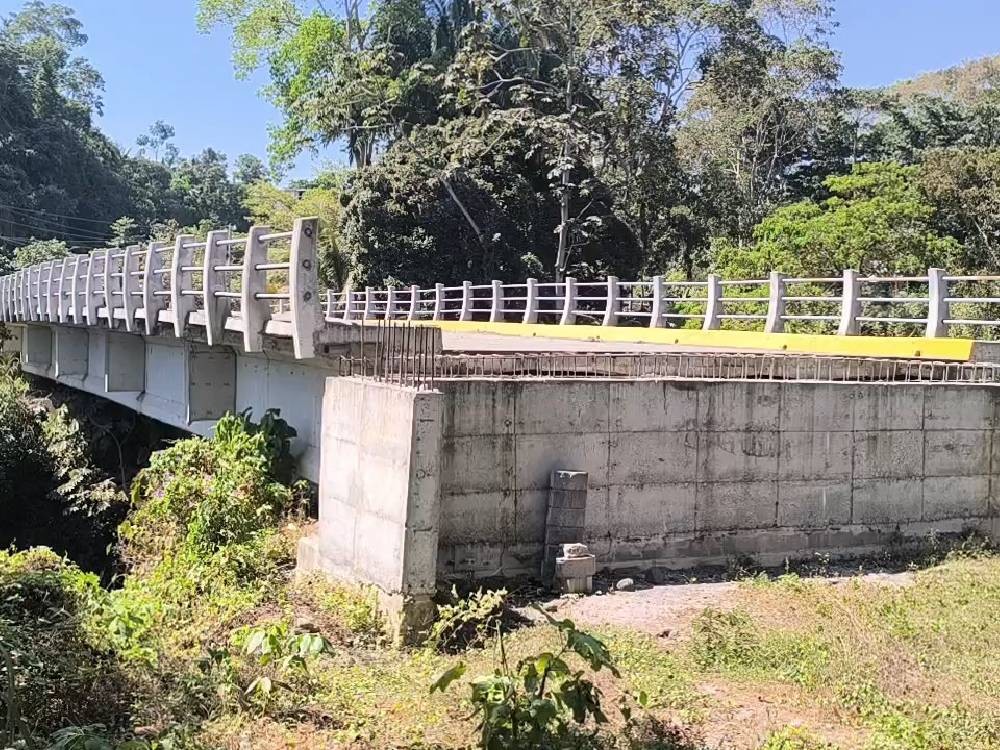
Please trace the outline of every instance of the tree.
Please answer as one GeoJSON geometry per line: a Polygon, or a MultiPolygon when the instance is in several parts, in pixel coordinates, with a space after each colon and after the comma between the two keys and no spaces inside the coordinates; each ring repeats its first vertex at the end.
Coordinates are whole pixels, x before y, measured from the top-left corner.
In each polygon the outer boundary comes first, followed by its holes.
{"type": "Polygon", "coordinates": [[[238,185],[243,186],[248,186],[261,181],[266,181],[269,177],[267,168],[261,159],[251,154],[243,154],[237,157],[234,167],[233,174],[233,182],[238,185]]]}
{"type": "Polygon", "coordinates": [[[121,247],[138,240],[139,236],[137,223],[132,217],[121,217],[110,225],[112,236],[110,241],[112,245],[121,247]]]}
{"type": "Polygon", "coordinates": [[[17,249],[14,256],[14,265],[17,269],[21,269],[51,260],[56,260],[69,256],[69,250],[65,242],[54,240],[46,240],[44,241],[33,241],[17,249]]]}
{"type": "Polygon", "coordinates": [[[229,179],[226,155],[209,148],[198,155],[180,160],[171,177],[171,190],[176,192],[182,209],[179,219],[182,225],[195,225],[203,221],[214,226],[236,225],[243,228],[247,226],[243,215],[241,190],[229,179]]]}
{"type": "Polygon", "coordinates": [[[135,141],[140,147],[139,157],[145,157],[145,148],[151,148],[153,155],[153,159],[169,167],[176,163],[180,153],[176,146],[168,141],[176,135],[175,128],[161,120],[157,120],[149,129],[148,133],[140,134],[135,141]],[[162,150],[163,158],[159,158],[162,150]]]}
{"type": "Polygon", "coordinates": [[[831,196],[821,202],[803,201],[779,208],[761,222],[754,230],[755,244],[749,248],[722,241],[714,265],[718,272],[730,278],[763,278],[773,269],[801,277],[824,277],[838,274],[845,268],[855,268],[866,275],[923,274],[929,266],[954,267],[960,250],[959,242],[936,229],[935,209],[922,195],[919,184],[919,168],[891,163],[857,164],[849,175],[828,177],[823,185],[831,196]]]}

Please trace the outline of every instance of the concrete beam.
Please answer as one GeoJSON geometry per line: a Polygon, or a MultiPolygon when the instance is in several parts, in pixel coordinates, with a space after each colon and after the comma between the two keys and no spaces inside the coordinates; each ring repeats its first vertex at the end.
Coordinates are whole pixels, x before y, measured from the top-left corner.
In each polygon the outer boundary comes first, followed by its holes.
{"type": "Polygon", "coordinates": [[[83,328],[60,327],[53,328],[54,334],[54,375],[55,379],[74,378],[85,379],[88,372],[89,335],[87,330],[83,328]]]}
{"type": "Polygon", "coordinates": [[[190,344],[185,347],[187,380],[187,423],[205,420],[218,420],[227,412],[236,412],[236,353],[231,349],[190,344]]]}
{"type": "Polygon", "coordinates": [[[145,343],[143,337],[127,334],[109,334],[106,339],[105,376],[105,393],[129,392],[136,393],[145,390],[145,343]]]}

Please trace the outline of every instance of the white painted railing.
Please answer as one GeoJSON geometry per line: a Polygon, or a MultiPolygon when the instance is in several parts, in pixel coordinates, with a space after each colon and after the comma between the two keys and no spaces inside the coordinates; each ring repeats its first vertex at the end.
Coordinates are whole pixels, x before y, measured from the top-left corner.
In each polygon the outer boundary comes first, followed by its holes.
{"type": "Polygon", "coordinates": [[[412,320],[443,320],[600,325],[604,326],[699,327],[706,331],[734,327],[775,333],[793,331],[851,335],[863,333],[939,337],[1000,325],[1000,276],[948,276],[943,269],[931,268],[925,276],[862,276],[855,270],[846,270],[838,277],[795,278],[773,271],[767,280],[728,280],[712,274],[703,281],[680,281],[658,276],[646,281],[622,281],[613,276],[598,282],[581,282],[572,278],[556,283],[528,279],[523,283],[463,284],[459,286],[409,287],[326,293],[325,317],[328,322],[381,319],[412,320]]]}
{"type": "Polygon", "coordinates": [[[263,352],[265,335],[290,338],[296,358],[314,357],[316,332],[322,322],[317,285],[316,239],[318,231],[317,218],[296,219],[292,231],[274,233],[268,227],[252,226],[246,238],[232,239],[228,230],[210,231],[203,242],[191,234],[178,236],[173,244],[154,242],[146,246],[102,249],[43,263],[0,278],[0,320],[7,322],[41,322],[110,327],[148,335],[165,327],[181,338],[191,328],[201,328],[209,345],[222,343],[226,332],[234,332],[247,352],[263,352]]]}

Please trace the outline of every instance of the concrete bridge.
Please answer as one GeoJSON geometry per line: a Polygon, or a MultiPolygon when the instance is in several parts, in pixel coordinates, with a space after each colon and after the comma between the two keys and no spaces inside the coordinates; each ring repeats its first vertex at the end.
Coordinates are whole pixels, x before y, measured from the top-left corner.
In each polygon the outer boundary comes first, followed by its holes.
{"type": "Polygon", "coordinates": [[[288,233],[255,226],[244,239],[220,232],[142,247],[103,250],[50,262],[0,279],[0,311],[25,371],[128,405],[143,414],[203,435],[226,410],[278,408],[296,429],[300,472],[320,486],[320,520],[316,534],[300,545],[300,566],[375,584],[404,629],[420,620],[439,581],[464,577],[540,575],[561,542],[586,542],[602,568],[688,567],[748,555],[768,564],[821,552],[840,556],[870,551],[901,535],[1000,529],[999,367],[989,346],[955,334],[990,329],[996,299],[988,291],[1000,278],[951,276],[934,268],[921,277],[796,279],[675,281],[667,280],[500,284],[319,293],[316,280],[315,219],[300,219],[288,233]]]}

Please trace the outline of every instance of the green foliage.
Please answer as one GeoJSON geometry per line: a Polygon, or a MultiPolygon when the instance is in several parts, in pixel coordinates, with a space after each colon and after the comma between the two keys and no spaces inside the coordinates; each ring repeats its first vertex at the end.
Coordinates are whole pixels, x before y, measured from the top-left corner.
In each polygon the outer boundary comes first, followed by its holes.
{"type": "MultiPolygon", "coordinates": [[[[549,623],[558,630],[561,640],[558,650],[525,657],[512,666],[507,659],[502,628],[497,627],[496,636],[500,659],[492,674],[479,676],[470,681],[471,693],[469,701],[479,715],[480,746],[486,750],[539,747],[556,737],[566,737],[572,724],[581,725],[591,719],[600,725],[608,721],[601,704],[602,691],[579,670],[572,667],[567,659],[572,654],[579,658],[595,673],[605,668],[616,677],[620,675],[605,644],[593,636],[580,630],[569,620],[556,620],[543,612],[549,623]]],[[[440,674],[430,686],[431,692],[448,690],[449,686],[465,674],[467,666],[460,662],[440,674]]],[[[643,695],[639,703],[646,703],[643,695]]]]}
{"type": "Polygon", "coordinates": [[[480,589],[466,597],[460,597],[453,586],[451,593],[451,602],[438,606],[437,616],[431,628],[427,641],[428,646],[435,649],[448,650],[457,646],[466,647],[480,645],[500,627],[507,595],[506,589],[484,591],[480,589]]]}
{"type": "Polygon", "coordinates": [[[15,251],[14,260],[15,267],[19,269],[24,268],[50,260],[56,260],[69,256],[69,251],[65,242],[58,240],[48,240],[44,241],[35,241],[22,246],[15,251]]]}
{"type": "Polygon", "coordinates": [[[319,620],[316,624],[326,632],[333,632],[346,642],[356,645],[376,645],[384,641],[386,636],[386,624],[379,610],[377,590],[373,587],[355,586],[331,581],[328,577],[320,575],[310,577],[298,584],[294,591],[314,613],[319,620]]]}
{"type": "Polygon", "coordinates": [[[819,739],[805,729],[791,727],[785,727],[770,734],[759,750],[836,750],[835,746],[819,739]]]}

